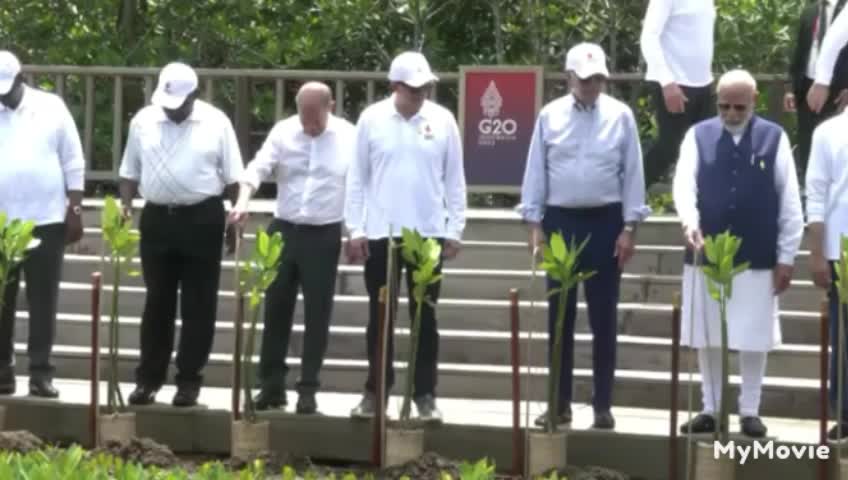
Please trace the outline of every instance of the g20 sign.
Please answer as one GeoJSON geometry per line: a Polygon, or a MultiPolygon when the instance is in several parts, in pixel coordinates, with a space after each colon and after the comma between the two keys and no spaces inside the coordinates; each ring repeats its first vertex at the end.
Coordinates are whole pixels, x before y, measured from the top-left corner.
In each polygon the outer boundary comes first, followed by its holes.
{"type": "Polygon", "coordinates": [[[463,140],[466,179],[471,191],[517,192],[521,184],[529,145],[536,117],[542,105],[544,80],[544,68],[536,66],[508,67],[502,66],[466,66],[460,68],[459,89],[459,122],[463,140]]]}

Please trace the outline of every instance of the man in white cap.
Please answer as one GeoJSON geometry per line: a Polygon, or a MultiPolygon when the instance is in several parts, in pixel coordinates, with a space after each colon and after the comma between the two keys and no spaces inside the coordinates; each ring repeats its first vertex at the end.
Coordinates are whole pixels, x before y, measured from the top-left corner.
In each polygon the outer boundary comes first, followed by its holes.
{"type": "MultiPolygon", "coordinates": [[[[613,429],[615,424],[611,409],[616,358],[617,312],[621,271],[633,255],[636,227],[650,212],[646,205],[641,149],[634,115],[627,105],[603,92],[608,76],[605,52],[594,43],[581,43],[568,50],[565,67],[570,93],[546,105],[539,114],[531,140],[518,209],[524,221],[530,228],[530,248],[535,249],[554,233],[560,233],[567,242],[589,240],[579,259],[578,269],[597,272],[584,285],[591,329],[593,334],[594,428],[613,429]]],[[[566,424],[571,422],[574,332],[577,286],[568,295],[564,321],[557,423],[566,424]]],[[[549,298],[549,360],[553,355],[552,350],[558,306],[556,296],[549,298]]],[[[548,289],[560,287],[558,281],[547,278],[548,289]]],[[[537,425],[545,425],[547,413],[535,420],[537,425]]]]}
{"type": "MultiPolygon", "coordinates": [[[[379,290],[386,282],[388,236],[390,227],[393,235],[399,237],[402,228],[416,229],[424,238],[436,238],[443,247],[443,259],[449,260],[457,255],[465,225],[466,189],[461,142],[457,122],[450,111],[426,98],[436,80],[424,55],[417,52],[405,52],[393,59],[388,76],[394,94],[366,108],[358,120],[356,155],[348,176],[346,200],[345,221],[349,232],[348,257],[351,262],[365,262],[365,281],[369,297],[369,321],[367,329],[367,346],[369,370],[362,401],[352,412],[353,417],[370,417],[375,412],[377,319],[379,290]]],[[[435,405],[439,340],[435,308],[439,296],[440,282],[428,286],[427,294],[434,304],[423,304],[415,378],[414,400],[420,417],[427,421],[440,421],[442,416],[435,405]]],[[[390,360],[386,366],[386,393],[394,383],[394,370],[390,360]]],[[[387,343],[387,358],[393,358],[393,340],[391,333],[387,343]]],[[[411,291],[412,275],[405,264],[407,284],[411,291]]],[[[415,302],[409,299],[410,315],[416,310],[415,302]]],[[[398,258],[396,275],[400,274],[403,259],[398,258]]]]}
{"type": "Polygon", "coordinates": [[[264,180],[275,178],[277,186],[277,202],[274,217],[268,228],[268,233],[281,232],[287,243],[276,279],[266,291],[264,326],[258,376],[261,383],[261,390],[255,401],[256,408],[262,410],[287,405],[285,382],[288,369],[286,362],[298,291],[302,287],[304,299],[304,330],[300,379],[297,383],[298,398],[296,413],[311,414],[317,411],[316,392],[320,386],[319,375],[326,350],[341,248],[346,175],[355,150],[355,127],[349,122],[332,114],[334,104],[331,89],[321,82],[308,82],[299,89],[296,98],[298,114],[280,121],[273,128],[255,158],[247,165],[241,183],[239,199],[230,216],[232,223],[245,221],[250,197],[264,180]]]}
{"type": "Polygon", "coordinates": [[[696,263],[695,252],[703,255],[704,238],[728,231],[742,241],[734,260],[735,266],[749,261],[749,268],[734,278],[731,298],[727,306],[728,348],[739,352],[739,371],[742,379],[738,406],[742,434],[756,438],[765,436],[767,429],[759,417],[760,399],[768,352],[781,342],[777,297],[790,286],[794,260],[801,242],[804,228],[796,169],[788,136],[780,126],[755,114],[757,91],[756,80],[745,70],[732,70],[720,77],[717,88],[718,116],[694,125],[683,138],[673,183],[674,202],[683,226],[686,248],[684,259],[681,344],[696,349],[702,381],[703,412],[681,427],[682,432],[705,433],[721,429],[716,417],[721,404],[721,354],[722,348],[720,306],[710,295],[707,282],[699,265],[709,263],[704,256],[696,263]]]}
{"type": "Polygon", "coordinates": [[[717,15],[713,0],[649,0],[640,37],[640,46],[646,65],[645,79],[652,84],[653,102],[659,133],[654,144],[645,156],[646,183],[649,187],[666,175],[677,158],[680,145],[685,132],[691,125],[714,115],[714,97],[711,86],[713,81],[712,64],[714,49],[714,28],[717,15]]]}
{"type": "Polygon", "coordinates": [[[128,399],[134,405],[151,404],[165,380],[174,342],[178,289],[181,293],[180,301],[182,326],[176,360],[178,390],[172,401],[175,406],[192,406],[196,404],[202,380],[201,372],[209,357],[213,340],[226,218],[223,201],[225,192],[234,204],[243,164],[237,140],[230,120],[221,110],[197,98],[198,77],[190,67],[181,63],[171,63],[162,70],[150,105],[143,108],[132,118],[120,172],[122,202],[126,213],[130,212],[133,199],[138,191],[145,200],[139,223],[142,270],[147,292],[141,327],[141,360],[136,372],[137,387],[128,399]]]}
{"type": "Polygon", "coordinates": [[[21,269],[25,278],[29,320],[28,350],[31,395],[53,398],[59,395],[52,385],[53,368],[50,359],[54,338],[64,247],[79,240],[82,236],[81,205],[84,188],[85,161],[77,128],[70,112],[59,96],[30,87],[24,83],[19,60],[9,51],[0,51],[0,144],[4,159],[0,164],[0,211],[9,218],[35,222],[34,235],[41,243],[28,253],[22,265],[9,274],[7,287],[3,295],[3,313],[0,322],[0,394],[11,394],[15,392],[13,333],[21,269]]]}

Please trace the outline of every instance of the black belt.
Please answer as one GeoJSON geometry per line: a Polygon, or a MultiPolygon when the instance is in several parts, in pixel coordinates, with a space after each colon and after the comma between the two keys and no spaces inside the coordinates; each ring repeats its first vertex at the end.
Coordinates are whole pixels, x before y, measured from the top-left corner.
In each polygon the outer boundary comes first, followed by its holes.
{"type": "Polygon", "coordinates": [[[591,215],[607,213],[620,210],[623,204],[619,202],[615,202],[603,205],[584,207],[565,207],[549,205],[545,207],[548,209],[570,214],[576,214],[591,215]]]}
{"type": "Polygon", "coordinates": [[[170,214],[189,213],[218,203],[222,203],[223,201],[221,197],[216,196],[214,197],[210,197],[194,204],[163,204],[152,202],[145,202],[145,208],[149,208],[152,210],[170,214]]]}
{"type": "Polygon", "coordinates": [[[275,221],[279,223],[283,228],[298,231],[315,231],[333,229],[340,228],[342,221],[325,224],[315,224],[295,223],[285,220],[279,218],[275,218],[275,221]]]}

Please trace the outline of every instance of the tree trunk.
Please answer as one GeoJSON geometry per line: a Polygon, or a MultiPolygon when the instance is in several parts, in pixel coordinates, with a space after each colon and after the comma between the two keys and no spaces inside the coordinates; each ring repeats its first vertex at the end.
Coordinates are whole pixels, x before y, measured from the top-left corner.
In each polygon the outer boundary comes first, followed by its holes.
{"type": "Polygon", "coordinates": [[[503,40],[503,34],[502,30],[503,24],[501,9],[500,0],[490,0],[489,4],[492,10],[494,25],[495,44],[496,56],[496,64],[502,64],[505,62],[504,58],[505,56],[503,40]]]}

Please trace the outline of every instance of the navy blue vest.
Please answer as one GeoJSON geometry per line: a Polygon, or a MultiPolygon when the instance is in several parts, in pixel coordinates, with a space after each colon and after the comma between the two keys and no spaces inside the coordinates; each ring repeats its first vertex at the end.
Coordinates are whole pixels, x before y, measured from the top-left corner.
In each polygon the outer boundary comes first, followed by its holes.
{"type": "MultiPolygon", "coordinates": [[[[782,133],[779,125],[754,115],[737,146],[734,141],[732,135],[723,128],[719,117],[698,123],[694,128],[698,154],[697,193],[697,208],[700,214],[700,226],[704,237],[720,234],[726,230],[743,240],[733,263],[750,262],[750,269],[772,269],[777,262],[778,222],[780,198],[775,186],[775,161],[782,133]]],[[[691,265],[693,255],[687,250],[684,261],[691,265]]],[[[707,263],[705,253],[701,263],[707,263]]]]}

